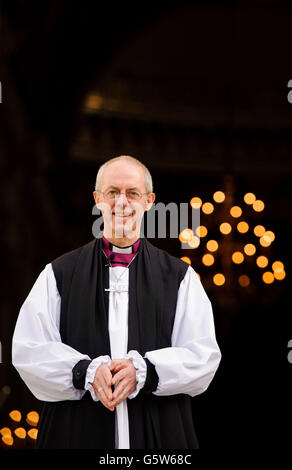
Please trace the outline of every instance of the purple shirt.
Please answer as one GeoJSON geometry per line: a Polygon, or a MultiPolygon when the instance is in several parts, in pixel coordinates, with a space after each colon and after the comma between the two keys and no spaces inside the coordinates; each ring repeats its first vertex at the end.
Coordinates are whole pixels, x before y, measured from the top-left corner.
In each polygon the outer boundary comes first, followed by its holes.
{"type": "Polygon", "coordinates": [[[126,267],[134,257],[136,254],[138,250],[140,243],[140,239],[137,240],[134,244],[129,246],[130,247],[116,247],[120,250],[126,249],[128,251],[127,249],[131,248],[132,249],[132,253],[118,253],[114,251],[115,245],[114,245],[110,242],[103,236],[102,239],[102,247],[108,259],[109,259],[110,255],[114,253],[114,258],[111,259],[111,266],[113,267],[118,266],[122,266],[126,267]]]}

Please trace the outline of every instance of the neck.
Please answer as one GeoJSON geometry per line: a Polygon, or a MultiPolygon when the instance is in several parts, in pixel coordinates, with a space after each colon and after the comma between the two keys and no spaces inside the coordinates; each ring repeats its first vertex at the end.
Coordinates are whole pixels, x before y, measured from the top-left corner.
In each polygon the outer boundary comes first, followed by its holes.
{"type": "Polygon", "coordinates": [[[139,237],[140,236],[136,235],[133,237],[129,237],[125,236],[121,238],[122,237],[115,237],[114,235],[110,236],[107,236],[106,232],[104,232],[104,236],[108,241],[114,245],[121,247],[126,247],[131,245],[135,243],[139,238],[139,237]]]}

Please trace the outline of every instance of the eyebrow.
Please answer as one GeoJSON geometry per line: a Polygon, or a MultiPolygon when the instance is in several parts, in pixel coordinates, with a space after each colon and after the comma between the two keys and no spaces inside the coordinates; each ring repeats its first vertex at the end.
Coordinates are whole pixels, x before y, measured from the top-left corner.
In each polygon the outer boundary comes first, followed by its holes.
{"type": "MultiPolygon", "coordinates": [[[[119,190],[119,188],[113,185],[111,185],[106,189],[110,189],[111,188],[119,190]]],[[[133,188],[129,188],[126,190],[136,190],[140,191],[139,188],[135,187],[131,187],[133,188]]]]}

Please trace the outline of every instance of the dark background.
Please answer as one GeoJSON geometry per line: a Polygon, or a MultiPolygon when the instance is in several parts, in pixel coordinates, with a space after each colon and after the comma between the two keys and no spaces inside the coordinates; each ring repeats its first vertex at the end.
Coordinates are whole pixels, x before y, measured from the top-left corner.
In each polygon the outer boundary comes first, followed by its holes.
{"type": "MultiPolygon", "coordinates": [[[[98,168],[106,159],[123,154],[129,154],[143,161],[152,173],[157,202],[187,202],[195,195],[210,201],[215,190],[223,189],[226,175],[232,175],[237,201],[250,191],[265,202],[265,210],[258,221],[275,232],[276,238],[271,250],[271,258],[283,260],[287,278],[268,286],[257,281],[254,289],[211,288],[206,270],[202,280],[213,306],[217,337],[223,356],[219,369],[208,390],[193,400],[194,420],[201,448],[222,448],[288,445],[287,424],[291,422],[291,365],[287,360],[287,343],[292,337],[289,285],[289,267],[291,263],[291,243],[292,105],[287,101],[288,82],[292,77],[291,48],[291,9],[289,3],[280,0],[224,2],[201,1],[135,2],[89,2],[9,0],[1,3],[1,72],[2,94],[0,136],[2,233],[0,340],[2,344],[2,363],[0,367],[0,388],[9,384],[11,393],[0,410],[1,428],[10,410],[16,408],[24,412],[41,409],[41,403],[32,396],[11,365],[11,339],[19,310],[41,270],[54,258],[92,240],[92,193],[98,168]]],[[[182,253],[178,239],[156,240],[151,242],[179,257],[185,254],[191,257],[194,269],[201,272],[200,259],[194,252],[182,253]]],[[[252,277],[260,276],[254,267],[248,267],[252,277]]]]}

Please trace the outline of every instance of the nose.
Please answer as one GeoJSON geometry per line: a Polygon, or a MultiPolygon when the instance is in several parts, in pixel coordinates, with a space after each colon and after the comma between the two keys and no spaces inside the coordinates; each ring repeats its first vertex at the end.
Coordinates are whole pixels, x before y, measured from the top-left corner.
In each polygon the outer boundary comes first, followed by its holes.
{"type": "Polygon", "coordinates": [[[115,205],[120,207],[124,207],[128,205],[129,203],[128,199],[127,198],[125,193],[120,193],[115,199],[115,205]]]}

